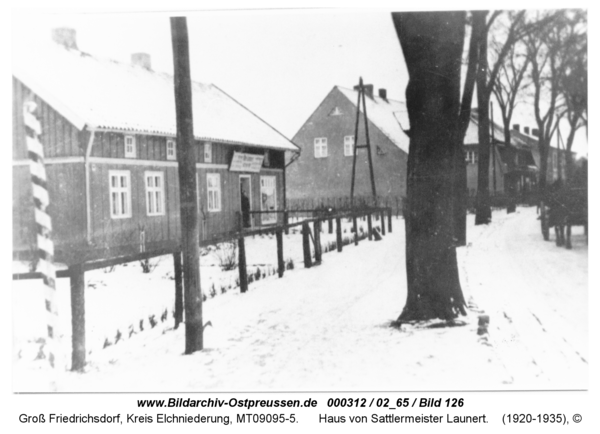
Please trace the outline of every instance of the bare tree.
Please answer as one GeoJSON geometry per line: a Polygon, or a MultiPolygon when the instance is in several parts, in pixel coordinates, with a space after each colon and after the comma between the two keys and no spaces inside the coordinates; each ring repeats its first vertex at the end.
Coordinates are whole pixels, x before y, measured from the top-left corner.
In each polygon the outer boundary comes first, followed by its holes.
{"type": "MultiPolygon", "coordinates": [[[[501,65],[492,90],[500,107],[501,114],[504,128],[504,141],[507,146],[511,146],[511,123],[514,110],[522,96],[522,92],[529,84],[524,79],[529,66],[530,60],[527,54],[525,45],[517,43],[509,49],[505,62],[501,65]]],[[[501,47],[496,43],[491,42],[493,55],[497,56],[501,47]]]]}
{"type": "Polygon", "coordinates": [[[587,19],[586,12],[578,9],[567,16],[566,36],[571,46],[565,53],[565,70],[560,84],[562,96],[564,101],[564,108],[562,114],[570,127],[566,142],[566,169],[567,181],[571,181],[574,173],[572,149],[576,132],[583,126],[587,127],[587,19]]]}
{"type": "Polygon", "coordinates": [[[534,17],[538,22],[552,18],[552,26],[544,26],[529,34],[526,40],[528,54],[531,64],[531,71],[530,78],[534,91],[534,113],[539,132],[538,143],[540,158],[540,166],[539,189],[543,196],[546,190],[548,167],[548,158],[550,147],[550,141],[558,126],[560,117],[564,114],[565,98],[561,90],[569,65],[570,54],[576,47],[578,39],[574,33],[570,22],[575,12],[567,10],[559,10],[541,13],[541,17],[534,17]]]}
{"type": "Polygon", "coordinates": [[[475,85],[476,76],[479,57],[479,42],[483,36],[485,28],[485,18],[486,12],[478,11],[473,11],[470,16],[471,20],[471,31],[467,61],[467,67],[464,85],[462,95],[459,119],[459,146],[462,152],[456,152],[455,156],[454,179],[454,238],[457,246],[462,246],[466,245],[466,228],[467,202],[467,181],[465,155],[462,151],[464,140],[471,118],[471,108],[475,85]]]}
{"type": "Polygon", "coordinates": [[[461,314],[466,314],[465,303],[459,279],[454,235],[454,201],[453,194],[457,153],[462,154],[459,125],[460,111],[460,83],[461,59],[465,34],[465,12],[393,13],[392,17],[409,72],[409,83],[406,90],[406,101],[411,126],[407,174],[406,248],[407,282],[408,291],[406,304],[399,318],[399,322],[440,318],[450,320],[461,314]]]}
{"type": "Polygon", "coordinates": [[[488,224],[491,220],[491,212],[489,194],[490,135],[489,104],[496,80],[505,61],[514,45],[532,31],[532,26],[525,23],[525,11],[506,12],[508,19],[508,26],[505,33],[505,38],[497,43],[498,47],[495,60],[488,71],[488,36],[490,28],[502,13],[496,10],[487,21],[485,31],[480,40],[479,51],[479,65],[477,78],[479,149],[477,199],[475,224],[488,224]]]}
{"type": "MultiPolygon", "coordinates": [[[[514,111],[522,95],[522,91],[527,87],[528,83],[524,80],[526,72],[529,66],[529,58],[527,57],[524,44],[516,43],[510,49],[505,61],[501,66],[493,87],[493,92],[500,108],[500,112],[503,124],[505,151],[507,155],[508,172],[509,176],[505,185],[505,189],[511,199],[507,209],[508,212],[514,212],[515,208],[516,180],[513,175],[516,167],[516,150],[511,141],[511,124],[514,111]]],[[[492,49],[495,55],[502,49],[499,44],[492,42],[492,49]]]]}
{"type": "Polygon", "coordinates": [[[515,44],[541,28],[547,28],[554,18],[549,16],[533,21],[527,21],[525,11],[494,11],[487,21],[484,34],[480,39],[479,54],[479,64],[477,81],[479,141],[478,181],[477,191],[476,224],[488,224],[491,220],[491,214],[489,194],[490,134],[489,107],[490,99],[500,72],[515,44]],[[495,56],[488,69],[488,37],[491,33],[490,29],[498,20],[503,25],[502,38],[498,38],[493,42],[496,49],[492,51],[495,56]],[[503,19],[497,20],[501,15],[503,19]]]}

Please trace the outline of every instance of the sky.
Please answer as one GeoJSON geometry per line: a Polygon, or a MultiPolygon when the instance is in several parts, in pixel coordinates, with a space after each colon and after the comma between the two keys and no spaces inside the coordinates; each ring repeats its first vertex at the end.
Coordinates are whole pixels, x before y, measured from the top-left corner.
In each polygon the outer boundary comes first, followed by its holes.
{"type": "MultiPolygon", "coordinates": [[[[188,24],[192,78],[197,81],[215,84],[238,100],[286,135],[291,138],[326,95],[336,85],[351,87],[357,84],[360,76],[377,88],[386,88],[390,98],[402,99],[408,78],[400,48],[389,13],[374,11],[235,11],[188,14],[188,24]]],[[[29,16],[15,26],[14,48],[50,38],[51,28],[64,26],[76,28],[78,48],[93,55],[128,62],[133,52],[148,52],[151,56],[153,70],[172,73],[173,68],[169,16],[161,13],[136,13],[132,14],[101,14],[29,16]]]]}
{"type": "MultiPolygon", "coordinates": [[[[386,88],[389,98],[403,100],[408,77],[400,46],[392,22],[389,9],[339,9],[325,9],[204,11],[187,13],[190,44],[191,72],[193,80],[217,85],[289,138],[293,136],[334,86],[353,87],[361,77],[377,89],[386,88]]],[[[50,39],[51,28],[70,27],[76,29],[78,49],[96,56],[129,63],[132,52],[145,52],[151,55],[152,69],[172,73],[173,69],[169,14],[148,9],[131,13],[101,12],[62,13],[59,9],[13,14],[13,50],[22,50],[50,39]]],[[[518,109],[513,123],[534,127],[533,108],[523,104],[518,109]]],[[[587,152],[586,134],[582,129],[576,140],[575,150],[584,156],[587,152]]]]}

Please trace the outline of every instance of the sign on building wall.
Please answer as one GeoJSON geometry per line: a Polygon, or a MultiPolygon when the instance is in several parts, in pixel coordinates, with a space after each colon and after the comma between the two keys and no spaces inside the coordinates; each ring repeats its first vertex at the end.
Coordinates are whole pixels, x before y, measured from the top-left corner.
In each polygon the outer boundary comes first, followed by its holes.
{"type": "Polygon", "coordinates": [[[237,172],[259,172],[261,168],[263,163],[264,155],[249,154],[238,152],[234,152],[230,167],[230,171],[237,172]]]}

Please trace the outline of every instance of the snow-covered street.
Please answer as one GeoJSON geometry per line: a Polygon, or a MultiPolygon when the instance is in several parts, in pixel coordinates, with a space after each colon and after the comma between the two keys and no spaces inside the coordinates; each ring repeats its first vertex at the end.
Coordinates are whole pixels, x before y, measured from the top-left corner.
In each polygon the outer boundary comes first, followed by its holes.
{"type": "Polygon", "coordinates": [[[495,212],[493,224],[488,227],[475,227],[469,241],[473,244],[464,252],[462,274],[476,302],[491,316],[490,335],[498,360],[505,366],[510,383],[520,388],[586,388],[588,372],[588,285],[588,250],[582,226],[573,228],[573,249],[569,250],[555,245],[553,232],[550,242],[543,242],[539,222],[536,218],[535,208],[518,208],[518,215],[509,215],[499,212],[495,212]]]}
{"type": "MultiPolygon", "coordinates": [[[[458,320],[459,326],[439,328],[433,323],[416,326],[403,325],[400,331],[388,325],[400,315],[406,295],[403,220],[395,222],[394,231],[381,240],[346,246],[342,253],[326,253],[322,265],[305,270],[298,264],[280,280],[275,275],[252,283],[247,294],[232,289],[204,303],[204,321],[213,324],[205,330],[205,351],[184,357],[184,329],[156,328],[102,350],[93,350],[85,373],[66,373],[58,382],[59,391],[260,391],[469,390],[578,389],[587,388],[588,362],[587,248],[582,228],[574,228],[573,250],[569,251],[542,240],[535,208],[519,208],[515,214],[506,215],[504,211],[495,211],[491,225],[473,227],[473,216],[469,216],[468,246],[458,251],[464,293],[470,305],[469,315],[458,320]],[[488,336],[477,336],[478,316],[483,312],[491,317],[488,336]]],[[[14,391],[46,390],[48,382],[46,362],[18,360],[14,362],[14,391]]],[[[155,278],[171,292],[173,280],[155,278]]]]}

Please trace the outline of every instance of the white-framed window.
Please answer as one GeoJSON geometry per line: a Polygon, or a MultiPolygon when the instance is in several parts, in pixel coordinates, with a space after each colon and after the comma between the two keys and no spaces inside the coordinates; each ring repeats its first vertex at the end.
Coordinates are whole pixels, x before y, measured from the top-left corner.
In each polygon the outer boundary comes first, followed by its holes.
{"type": "Polygon", "coordinates": [[[127,218],[131,217],[131,190],[130,171],[112,170],[109,173],[109,182],[110,208],[111,218],[127,218]]]}
{"type": "Polygon", "coordinates": [[[465,155],[466,155],[466,162],[469,164],[476,164],[477,162],[477,155],[476,151],[467,151],[465,155]]]}
{"type": "Polygon", "coordinates": [[[344,139],[344,156],[353,156],[354,140],[354,136],[350,135],[352,136],[345,136],[344,139]]]}
{"type": "Polygon", "coordinates": [[[205,142],[204,145],[204,162],[207,163],[208,163],[212,162],[212,143],[210,142],[205,142]]]}
{"type": "Polygon", "coordinates": [[[164,196],[164,176],[163,172],[149,172],[145,172],[146,200],[147,216],[157,216],[165,214],[164,196]]]}
{"type": "MultiPolygon", "coordinates": [[[[276,176],[261,176],[260,180],[261,192],[261,211],[274,211],[277,209],[276,186],[276,176]]],[[[266,213],[261,215],[261,220],[262,224],[272,224],[277,223],[277,213],[266,213]]]]}
{"type": "Polygon", "coordinates": [[[324,158],[328,156],[327,145],[327,138],[315,138],[314,141],[314,154],[315,158],[324,158]]]}
{"type": "Polygon", "coordinates": [[[130,135],[126,135],[128,136],[125,136],[125,140],[124,144],[125,150],[124,152],[125,158],[136,158],[136,145],[135,136],[130,135]]]}
{"type": "Polygon", "coordinates": [[[175,140],[169,139],[168,139],[166,143],[166,156],[167,160],[175,160],[177,159],[176,148],[176,144],[175,140]]]}
{"type": "Polygon", "coordinates": [[[217,212],[221,211],[221,193],[220,174],[216,173],[207,173],[207,194],[208,204],[207,208],[209,212],[217,212]]]}

